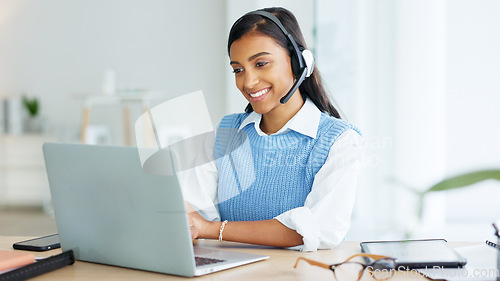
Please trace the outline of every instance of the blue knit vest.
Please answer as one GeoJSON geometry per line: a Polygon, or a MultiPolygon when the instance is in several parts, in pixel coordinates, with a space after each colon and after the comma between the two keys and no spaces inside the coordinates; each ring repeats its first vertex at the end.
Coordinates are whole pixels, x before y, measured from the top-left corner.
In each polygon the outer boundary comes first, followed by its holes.
{"type": "Polygon", "coordinates": [[[221,220],[238,221],[250,221],[271,219],[282,213],[297,207],[304,206],[305,199],[311,190],[315,175],[324,164],[328,156],[330,148],[338,137],[347,129],[358,130],[348,123],[322,113],[316,138],[310,137],[291,130],[284,134],[264,136],[260,136],[255,129],[254,123],[250,123],[240,130],[238,129],[249,113],[226,115],[220,123],[216,139],[214,154],[218,171],[218,204],[221,220]]]}

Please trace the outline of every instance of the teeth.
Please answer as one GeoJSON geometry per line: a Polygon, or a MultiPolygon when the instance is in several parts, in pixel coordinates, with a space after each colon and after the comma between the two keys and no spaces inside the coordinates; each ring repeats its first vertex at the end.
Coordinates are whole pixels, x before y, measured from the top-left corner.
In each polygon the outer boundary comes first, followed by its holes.
{"type": "Polygon", "coordinates": [[[259,91],[253,94],[250,94],[251,97],[255,98],[261,96],[269,91],[269,88],[265,88],[265,89],[259,91]]]}

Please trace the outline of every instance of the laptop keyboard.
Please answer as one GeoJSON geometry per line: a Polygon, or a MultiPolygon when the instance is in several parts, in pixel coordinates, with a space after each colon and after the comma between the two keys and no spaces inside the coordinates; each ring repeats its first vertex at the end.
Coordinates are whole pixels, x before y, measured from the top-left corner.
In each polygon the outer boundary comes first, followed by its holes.
{"type": "Polygon", "coordinates": [[[200,266],[212,264],[223,262],[227,261],[225,260],[223,260],[211,258],[200,257],[196,256],[195,258],[196,266],[200,266]]]}

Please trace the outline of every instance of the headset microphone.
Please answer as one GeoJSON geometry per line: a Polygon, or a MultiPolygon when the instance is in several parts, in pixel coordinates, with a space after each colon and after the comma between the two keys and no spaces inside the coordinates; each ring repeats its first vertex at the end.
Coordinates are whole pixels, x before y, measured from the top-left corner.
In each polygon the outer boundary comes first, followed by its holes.
{"type": "Polygon", "coordinates": [[[305,80],[307,72],[307,69],[304,69],[304,70],[300,76],[300,77],[296,79],[292,87],[287,94],[280,99],[280,103],[285,104],[292,96],[299,87],[304,80],[305,80]]]}

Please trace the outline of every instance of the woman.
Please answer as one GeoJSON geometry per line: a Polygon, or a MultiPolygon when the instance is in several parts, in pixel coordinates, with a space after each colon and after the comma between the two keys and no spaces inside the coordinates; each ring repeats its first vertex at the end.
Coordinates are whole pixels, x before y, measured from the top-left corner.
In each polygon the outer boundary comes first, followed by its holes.
{"type": "Polygon", "coordinates": [[[188,207],[192,237],[224,240],[281,247],[291,247],[305,251],[335,247],[343,240],[349,227],[362,148],[362,140],[356,128],[340,119],[339,113],[330,102],[321,82],[318,70],[313,68],[311,61],[299,63],[293,44],[294,40],[301,51],[307,48],[297,22],[292,13],[282,8],[268,8],[243,15],[233,26],[229,34],[228,49],[230,64],[234,71],[236,85],[249,103],[244,113],[229,115],[223,118],[219,126],[213,152],[216,161],[196,168],[183,184],[188,207]],[[310,73],[294,92],[293,87],[310,73]],[[286,37],[287,30],[291,34],[292,40],[286,37]]]}

